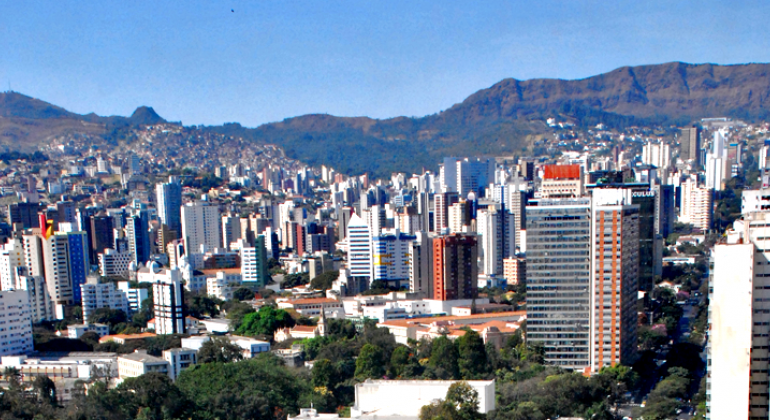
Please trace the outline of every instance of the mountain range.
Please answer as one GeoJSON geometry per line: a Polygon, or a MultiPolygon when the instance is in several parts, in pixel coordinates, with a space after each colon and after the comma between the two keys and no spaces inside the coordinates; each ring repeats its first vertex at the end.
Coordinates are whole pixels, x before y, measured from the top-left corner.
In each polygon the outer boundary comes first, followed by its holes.
{"type": "MultiPolygon", "coordinates": [[[[585,127],[601,122],[611,127],[620,128],[631,125],[683,125],[699,118],[721,116],[740,118],[752,121],[769,119],[770,113],[770,64],[715,65],[675,63],[626,67],[580,80],[538,79],[523,80],[505,79],[486,89],[481,90],[446,110],[420,118],[399,117],[387,119],[374,119],[366,117],[338,117],[322,114],[305,115],[249,129],[236,123],[198,128],[264,143],[277,144],[285,149],[287,156],[315,165],[327,164],[344,173],[354,174],[367,172],[376,176],[387,176],[392,171],[418,171],[422,168],[433,168],[443,156],[514,155],[528,154],[533,141],[550,134],[544,119],[551,117],[566,119],[585,127]]],[[[39,100],[12,92],[0,95],[0,143],[10,148],[31,147],[62,132],[108,133],[111,127],[164,122],[150,107],[139,107],[131,117],[101,117],[94,114],[79,115],[39,100]]]]}

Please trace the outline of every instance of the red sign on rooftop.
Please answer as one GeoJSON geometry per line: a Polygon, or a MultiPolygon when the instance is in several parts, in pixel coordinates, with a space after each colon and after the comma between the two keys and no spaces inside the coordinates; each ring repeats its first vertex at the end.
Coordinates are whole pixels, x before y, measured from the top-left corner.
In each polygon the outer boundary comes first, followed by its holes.
{"type": "Polygon", "coordinates": [[[544,179],[580,179],[580,165],[546,165],[545,168],[544,179]]]}

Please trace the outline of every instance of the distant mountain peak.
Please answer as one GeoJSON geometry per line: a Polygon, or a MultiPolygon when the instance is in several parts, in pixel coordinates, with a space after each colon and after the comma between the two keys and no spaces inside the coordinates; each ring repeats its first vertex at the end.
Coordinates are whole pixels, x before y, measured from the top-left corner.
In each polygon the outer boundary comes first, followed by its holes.
{"type": "Polygon", "coordinates": [[[134,124],[148,125],[160,123],[164,123],[167,121],[159,116],[156,112],[152,107],[144,106],[139,106],[133,113],[129,119],[130,122],[134,124]]]}

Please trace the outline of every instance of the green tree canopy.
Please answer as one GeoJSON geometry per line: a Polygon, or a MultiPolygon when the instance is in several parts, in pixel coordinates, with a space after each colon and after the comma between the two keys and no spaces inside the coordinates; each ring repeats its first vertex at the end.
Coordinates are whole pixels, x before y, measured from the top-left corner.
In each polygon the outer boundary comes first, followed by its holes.
{"type": "Polygon", "coordinates": [[[363,380],[369,378],[380,378],[385,375],[385,357],[382,348],[372,344],[366,344],[362,347],[356,362],[355,377],[360,380],[363,380]]]}
{"type": "Polygon", "coordinates": [[[291,327],[295,326],[295,321],[287,311],[266,305],[260,308],[259,311],[244,315],[243,321],[236,331],[239,334],[248,336],[263,335],[272,337],[275,331],[280,328],[291,327]]]}
{"type": "Polygon", "coordinates": [[[217,362],[221,363],[238,361],[243,358],[242,349],[238,346],[230,342],[230,340],[224,337],[213,337],[208,341],[204,342],[198,352],[198,363],[210,363],[217,362]]]}

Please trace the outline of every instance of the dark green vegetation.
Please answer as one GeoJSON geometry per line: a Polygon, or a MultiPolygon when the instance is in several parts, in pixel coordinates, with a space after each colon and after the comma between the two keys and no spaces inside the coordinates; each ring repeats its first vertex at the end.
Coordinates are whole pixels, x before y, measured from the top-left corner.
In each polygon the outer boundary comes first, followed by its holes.
{"type": "MultiPolygon", "coordinates": [[[[420,171],[423,167],[432,169],[443,156],[516,155],[529,154],[535,141],[550,131],[543,121],[550,117],[571,121],[579,127],[588,127],[601,122],[610,127],[621,128],[629,126],[682,125],[701,117],[726,116],[751,120],[766,119],[770,113],[768,74],[769,64],[757,64],[722,66],[709,64],[695,65],[675,62],[666,64],[619,68],[607,73],[579,80],[537,79],[523,81],[507,79],[473,94],[463,101],[439,113],[419,118],[400,117],[382,120],[364,117],[346,118],[320,114],[301,116],[249,129],[236,123],[196,129],[283,147],[288,156],[314,166],[328,164],[347,174],[369,173],[377,177],[388,176],[393,171],[420,171]]],[[[0,133],[0,142],[11,148],[32,147],[43,139],[64,133],[75,133],[119,137],[122,127],[139,124],[154,124],[163,120],[150,108],[140,106],[131,117],[101,117],[94,114],[80,115],[17,93],[0,94],[0,133]]]]}

